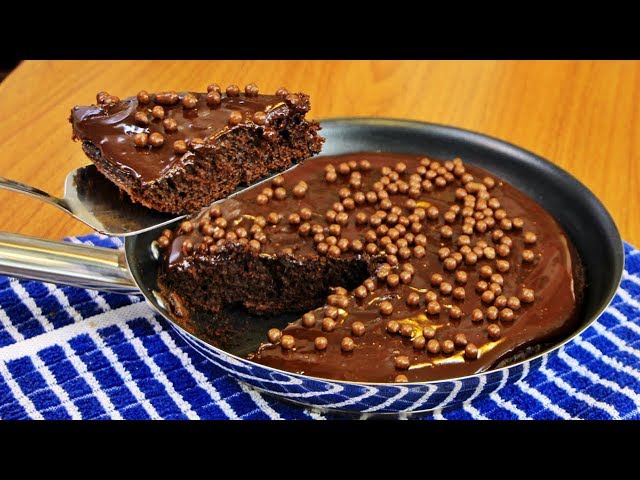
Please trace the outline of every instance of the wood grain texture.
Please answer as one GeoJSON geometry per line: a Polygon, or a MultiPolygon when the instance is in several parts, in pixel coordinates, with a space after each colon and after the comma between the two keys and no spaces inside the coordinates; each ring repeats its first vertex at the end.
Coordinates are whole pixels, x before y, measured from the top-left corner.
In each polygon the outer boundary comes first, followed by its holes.
{"type": "MultiPolygon", "coordinates": [[[[87,163],[79,144],[71,142],[71,130],[67,119],[72,105],[93,103],[97,91],[104,90],[124,98],[141,90],[203,90],[207,84],[214,81],[223,85],[256,82],[263,91],[273,91],[282,85],[311,94],[313,117],[356,116],[387,116],[415,119],[453,125],[481,132],[514,143],[553,161],[585,183],[604,203],[612,214],[626,240],[640,246],[640,62],[636,61],[25,61],[0,86],[0,175],[24,182],[55,194],[61,194],[66,172],[87,163]]],[[[52,207],[21,195],[0,191],[0,230],[56,239],[91,232],[84,225],[52,207]]]]}

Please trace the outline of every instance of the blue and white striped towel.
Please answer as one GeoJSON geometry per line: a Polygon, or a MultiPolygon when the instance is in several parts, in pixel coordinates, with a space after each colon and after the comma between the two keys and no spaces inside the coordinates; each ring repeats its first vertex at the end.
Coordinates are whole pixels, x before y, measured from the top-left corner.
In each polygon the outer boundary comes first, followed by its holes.
{"type": "MultiPolygon", "coordinates": [[[[301,419],[330,417],[264,396],[231,378],[192,349],[139,296],[125,296],[0,277],[0,419],[301,419]]],[[[541,368],[530,372],[525,378],[494,393],[465,405],[426,414],[422,418],[469,419],[552,419],[556,418],[601,419],[640,419],[640,251],[625,243],[626,268],[621,286],[612,304],[597,322],[581,336],[544,362],[541,368]]],[[[120,239],[92,235],[71,241],[110,247],[121,246],[120,239]]]]}

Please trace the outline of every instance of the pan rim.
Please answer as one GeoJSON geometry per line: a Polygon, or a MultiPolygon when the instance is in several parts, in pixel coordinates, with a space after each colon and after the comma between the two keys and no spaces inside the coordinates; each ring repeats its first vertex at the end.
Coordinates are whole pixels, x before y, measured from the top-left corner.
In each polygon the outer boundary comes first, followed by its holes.
{"type": "Polygon", "coordinates": [[[612,252],[614,258],[620,260],[618,270],[613,273],[615,281],[611,284],[605,300],[586,322],[575,330],[566,338],[534,355],[509,365],[494,369],[490,369],[465,376],[426,381],[401,383],[385,382],[360,382],[311,376],[288,371],[254,362],[248,359],[228,352],[204,341],[185,329],[162,311],[151,297],[141,288],[137,271],[131,268],[135,259],[130,258],[134,249],[135,236],[125,237],[125,255],[128,267],[136,284],[147,301],[160,315],[171,323],[172,327],[178,329],[191,338],[223,355],[284,375],[293,376],[302,380],[357,386],[384,388],[392,387],[418,387],[460,382],[493,374],[500,374],[523,366],[553,353],[566,345],[593,325],[609,306],[615,297],[623,277],[625,263],[624,244],[618,228],[612,216],[597,196],[585,185],[573,175],[550,161],[526,149],[501,139],[468,129],[448,125],[417,120],[389,117],[348,116],[317,119],[321,126],[327,123],[339,123],[398,127],[427,127],[451,134],[451,133],[481,141],[494,150],[501,150],[509,156],[528,157],[527,161],[543,164],[557,175],[563,176],[581,190],[581,195],[586,195],[603,214],[612,229],[607,229],[606,233],[613,241],[616,250],[612,252]]]}

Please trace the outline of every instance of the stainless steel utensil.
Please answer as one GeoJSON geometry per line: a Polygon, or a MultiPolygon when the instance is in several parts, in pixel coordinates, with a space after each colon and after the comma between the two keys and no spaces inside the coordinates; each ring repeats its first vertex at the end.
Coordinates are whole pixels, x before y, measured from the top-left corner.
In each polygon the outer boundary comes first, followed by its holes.
{"type": "MultiPolygon", "coordinates": [[[[57,207],[99,232],[111,236],[127,236],[139,234],[146,231],[164,226],[172,222],[185,218],[186,215],[177,215],[158,212],[133,202],[99,172],[93,164],[70,171],[65,180],[64,196],[60,198],[26,184],[0,177],[0,188],[28,195],[57,207]]],[[[270,182],[279,172],[248,185],[241,185],[226,199],[236,195],[248,188],[270,182]]],[[[295,165],[286,171],[296,167],[295,165]]]]}
{"type": "Polygon", "coordinates": [[[99,232],[107,235],[118,236],[125,236],[138,234],[147,230],[165,225],[185,216],[178,216],[154,211],[143,206],[132,202],[125,195],[121,194],[118,188],[99,173],[93,164],[70,171],[66,178],[63,198],[56,197],[46,192],[19,182],[0,177],[0,188],[28,195],[57,207],[99,232]]]}

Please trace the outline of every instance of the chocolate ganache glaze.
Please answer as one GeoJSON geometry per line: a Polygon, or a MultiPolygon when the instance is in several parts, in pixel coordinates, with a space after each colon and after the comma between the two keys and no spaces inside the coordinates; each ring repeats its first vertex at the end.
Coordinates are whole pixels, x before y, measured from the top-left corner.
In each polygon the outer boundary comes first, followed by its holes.
{"type": "MultiPolygon", "coordinates": [[[[265,341],[249,358],[255,362],[288,371],[325,378],[363,382],[422,381],[451,378],[482,372],[526,348],[557,338],[574,328],[583,289],[581,264],[565,232],[549,213],[513,186],[478,167],[463,164],[461,160],[443,161],[390,153],[359,153],[314,159],[277,178],[271,188],[250,191],[218,204],[181,225],[175,232],[165,231],[158,241],[164,252],[163,280],[176,279],[164,293],[180,305],[177,317],[185,318],[196,303],[180,286],[195,281],[206,301],[209,278],[201,274],[206,266],[228,266],[230,251],[243,253],[269,265],[288,260],[287,275],[297,278],[293,285],[318,283],[318,278],[298,278],[295,265],[339,259],[368,263],[356,287],[338,284],[324,294],[326,299],[293,323],[265,328],[265,341]]],[[[273,302],[286,299],[296,287],[279,288],[280,283],[269,290],[273,302]]],[[[242,281],[256,291],[265,288],[249,269],[242,281]]],[[[252,310],[250,293],[243,305],[252,310]]],[[[211,305],[212,312],[226,305],[211,305]]]]}
{"type": "Polygon", "coordinates": [[[249,96],[241,93],[236,96],[219,96],[219,103],[214,105],[207,101],[208,93],[189,92],[180,94],[170,93],[152,95],[149,102],[143,104],[134,96],[112,104],[74,107],[71,116],[75,136],[84,141],[89,141],[102,150],[103,158],[112,164],[114,168],[125,170],[140,180],[142,185],[149,184],[169,174],[173,170],[192,161],[196,151],[206,145],[196,141],[187,152],[177,152],[170,146],[176,141],[194,138],[211,142],[224,134],[253,122],[254,114],[263,111],[267,117],[259,120],[262,124],[271,122],[274,118],[288,115],[290,107],[282,96],[272,95],[249,96]],[[132,133],[162,134],[166,148],[147,148],[141,151],[132,140],[132,133]],[[146,104],[155,102],[162,107],[162,121],[153,121],[153,115],[148,117],[149,122],[141,121],[135,115],[146,110],[146,104]],[[187,109],[179,100],[190,94],[194,99],[194,104],[187,109]],[[238,123],[232,124],[229,119],[234,110],[242,114],[238,123]],[[175,126],[166,129],[166,120],[175,120],[175,126]],[[164,101],[162,96],[158,102],[158,95],[164,95],[168,98],[164,101]]]}
{"type": "Polygon", "coordinates": [[[318,153],[324,140],[319,134],[319,123],[304,118],[310,109],[310,97],[303,93],[290,93],[284,88],[278,89],[274,95],[262,95],[255,84],[247,84],[242,94],[238,86],[229,84],[224,93],[218,84],[209,84],[206,93],[186,92],[169,92],[149,93],[143,90],[134,97],[121,100],[104,92],[97,93],[97,105],[74,107],[70,118],[74,139],[82,140],[82,149],[98,170],[134,202],[158,211],[177,214],[192,214],[241,188],[284,170],[318,153]]]}

